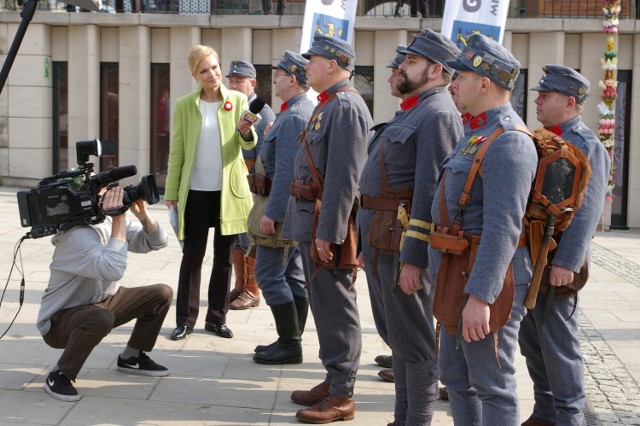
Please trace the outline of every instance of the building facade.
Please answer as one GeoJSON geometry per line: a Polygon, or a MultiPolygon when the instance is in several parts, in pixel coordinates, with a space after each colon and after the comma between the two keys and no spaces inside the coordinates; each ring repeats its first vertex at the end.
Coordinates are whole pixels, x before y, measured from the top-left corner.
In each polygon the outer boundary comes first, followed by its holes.
{"type": "MultiPolygon", "coordinates": [[[[299,51],[303,16],[126,14],[66,13],[35,13],[0,97],[0,176],[4,185],[34,187],[42,178],[76,165],[75,142],[95,138],[116,140],[118,149],[116,157],[101,159],[98,168],[136,164],[139,175],[153,174],[163,187],[170,136],[170,117],[172,101],[195,88],[185,58],[194,44],[209,44],[219,52],[224,74],[232,59],[246,59],[256,64],[259,74],[259,94],[266,96],[277,111],[280,100],[271,94],[271,65],[277,63],[285,49],[299,51]]],[[[538,128],[535,112],[535,93],[529,91],[542,75],[542,66],[549,63],[565,64],[580,71],[591,81],[592,93],[585,106],[584,121],[595,131],[598,126],[599,81],[603,74],[601,63],[606,42],[600,19],[558,19],[538,17],[507,20],[504,43],[521,63],[524,72],[514,100],[529,127],[538,128]]],[[[615,158],[617,187],[604,220],[616,227],[640,228],[640,107],[635,100],[640,98],[640,85],[632,85],[635,71],[640,69],[640,20],[620,20],[618,46],[619,93],[617,116],[618,123],[615,158]]],[[[357,86],[365,95],[376,123],[391,118],[400,103],[389,94],[387,65],[397,44],[406,44],[423,28],[440,29],[441,20],[359,16],[356,21],[355,48],[357,56],[357,86]]],[[[4,11],[0,15],[0,61],[4,61],[21,19],[18,12],[4,11]]]]}

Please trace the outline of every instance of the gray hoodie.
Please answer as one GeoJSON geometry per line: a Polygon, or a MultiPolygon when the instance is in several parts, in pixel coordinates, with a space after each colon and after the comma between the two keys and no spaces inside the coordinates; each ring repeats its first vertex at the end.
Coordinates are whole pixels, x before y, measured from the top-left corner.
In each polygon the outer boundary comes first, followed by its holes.
{"type": "Polygon", "coordinates": [[[65,231],[59,232],[51,239],[55,249],[50,267],[51,273],[49,284],[43,293],[37,324],[38,329],[42,335],[46,335],[51,327],[50,318],[56,313],[64,309],[98,303],[115,294],[119,286],[118,282],[122,277],[127,267],[127,251],[138,253],[146,253],[152,250],[157,250],[167,246],[168,240],[167,234],[160,225],[153,233],[145,233],[140,222],[127,220],[127,229],[126,242],[111,238],[111,219],[97,225],[77,226],[65,231]]]}

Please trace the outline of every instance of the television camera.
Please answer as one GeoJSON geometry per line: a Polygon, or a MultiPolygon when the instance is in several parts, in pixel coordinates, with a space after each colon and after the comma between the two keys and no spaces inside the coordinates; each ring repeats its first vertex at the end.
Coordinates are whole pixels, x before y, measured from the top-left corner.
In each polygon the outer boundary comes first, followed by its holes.
{"type": "MultiPolygon", "coordinates": [[[[62,172],[44,179],[33,189],[26,191],[20,191],[17,195],[22,227],[33,227],[27,236],[34,239],[54,234],[60,229],[68,229],[74,226],[96,224],[101,223],[110,212],[105,212],[100,205],[100,193],[103,188],[117,185],[118,180],[136,175],[138,169],[133,165],[112,168],[104,172],[94,174],[94,164],[88,162],[90,155],[99,156],[116,154],[115,141],[101,141],[97,139],[89,141],[76,142],[78,168],[62,172]]],[[[148,175],[143,177],[138,185],[129,185],[123,188],[124,192],[123,204],[126,207],[138,200],[143,199],[149,204],[155,204],[160,200],[154,176],[148,175]]]]}

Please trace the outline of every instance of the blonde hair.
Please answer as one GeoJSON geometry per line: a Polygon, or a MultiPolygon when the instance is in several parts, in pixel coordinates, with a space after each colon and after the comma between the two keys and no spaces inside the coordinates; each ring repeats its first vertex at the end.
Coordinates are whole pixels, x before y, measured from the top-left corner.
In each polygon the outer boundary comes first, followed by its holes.
{"type": "Polygon", "coordinates": [[[191,71],[193,73],[197,72],[197,67],[200,62],[207,57],[213,55],[219,63],[220,62],[218,53],[211,46],[195,45],[190,51],[188,57],[188,64],[191,71]]]}

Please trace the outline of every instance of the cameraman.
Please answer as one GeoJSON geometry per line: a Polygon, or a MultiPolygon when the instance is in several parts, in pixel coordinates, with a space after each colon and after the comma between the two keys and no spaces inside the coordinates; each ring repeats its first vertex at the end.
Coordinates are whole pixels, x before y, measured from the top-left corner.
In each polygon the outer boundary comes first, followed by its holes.
{"type": "Polygon", "coordinates": [[[44,385],[45,391],[54,398],[65,401],[78,401],[79,395],[72,383],[95,346],[115,328],[137,318],[131,337],[123,352],[118,358],[117,367],[119,371],[158,377],[168,375],[168,369],[156,363],[143,352],[152,350],[172,300],[173,292],[169,286],[161,284],[132,288],[120,287],[118,282],[122,277],[127,265],[127,250],[143,254],[167,246],[168,238],[163,228],[149,215],[144,199],[131,203],[130,208],[139,221],[127,221],[123,201],[124,190],[118,186],[107,190],[101,198],[101,208],[113,217],[100,224],[74,227],[59,231],[52,239],[55,249],[50,267],[51,273],[48,287],[44,291],[37,324],[45,342],[51,347],[64,350],[57,363],[48,375],[44,385]]]}

